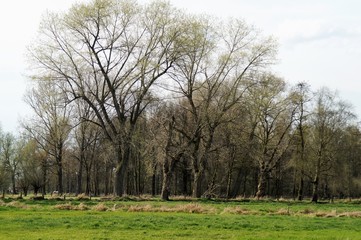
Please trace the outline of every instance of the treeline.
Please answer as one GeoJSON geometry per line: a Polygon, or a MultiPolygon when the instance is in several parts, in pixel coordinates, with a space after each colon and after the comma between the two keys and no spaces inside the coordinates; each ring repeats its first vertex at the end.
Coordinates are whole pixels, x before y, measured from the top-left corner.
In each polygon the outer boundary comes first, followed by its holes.
{"type": "Polygon", "coordinates": [[[37,41],[32,44],[29,51],[32,85],[25,98],[34,111],[34,117],[23,121],[21,138],[16,139],[10,134],[1,134],[1,155],[0,188],[14,192],[21,191],[25,194],[31,189],[37,194],[50,192],[103,195],[112,194],[117,196],[146,194],[159,195],[166,201],[172,195],[232,198],[239,197],[292,197],[300,200],[310,196],[315,203],[321,198],[346,197],[355,198],[361,195],[359,170],[360,160],[360,129],[350,106],[326,87],[314,92],[306,82],[291,86],[270,71],[278,47],[271,38],[262,36],[257,30],[238,19],[222,21],[209,17],[188,14],[164,2],[157,1],[146,5],[140,5],[133,1],[95,0],[90,3],[74,5],[67,13],[50,13],[44,17],[37,41]]]}

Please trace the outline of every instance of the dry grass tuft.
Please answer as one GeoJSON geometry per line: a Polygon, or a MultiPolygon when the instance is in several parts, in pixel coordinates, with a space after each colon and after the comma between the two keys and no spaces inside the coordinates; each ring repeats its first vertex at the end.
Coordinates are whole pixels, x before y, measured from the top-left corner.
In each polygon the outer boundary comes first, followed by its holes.
{"type": "Polygon", "coordinates": [[[123,209],[122,205],[114,204],[112,208],[109,210],[114,211],[115,211],[119,209],[123,209]]]}
{"type": "Polygon", "coordinates": [[[192,204],[180,205],[175,208],[177,209],[176,212],[180,212],[197,213],[201,213],[205,212],[205,211],[204,207],[198,204],[194,204],[190,203],[192,204]]]}
{"type": "Polygon", "coordinates": [[[254,212],[248,209],[242,208],[241,208],[237,206],[238,207],[228,207],[224,208],[223,212],[222,213],[222,214],[227,213],[234,214],[245,215],[249,215],[254,214],[254,212]]]}
{"type": "Polygon", "coordinates": [[[89,210],[89,207],[83,203],[80,203],[79,205],[75,207],[76,210],[85,211],[85,210],[89,210]]]}
{"type": "Polygon", "coordinates": [[[102,203],[100,203],[92,207],[92,210],[99,211],[107,211],[109,210],[109,206],[108,208],[105,204],[102,203]]]}
{"type": "Polygon", "coordinates": [[[361,211],[356,211],[354,212],[347,212],[341,213],[337,216],[342,217],[350,217],[357,218],[361,218],[361,211]]]}
{"type": "Polygon", "coordinates": [[[25,209],[29,209],[32,207],[30,206],[25,204],[17,201],[12,201],[6,204],[4,203],[3,207],[4,206],[18,208],[25,209]]]}
{"type": "Polygon", "coordinates": [[[298,213],[303,214],[309,215],[314,213],[314,210],[307,208],[303,210],[298,213]]]}
{"type": "Polygon", "coordinates": [[[12,201],[8,203],[7,202],[6,206],[11,207],[21,207],[22,205],[20,202],[16,201],[12,201]]]}
{"type": "Polygon", "coordinates": [[[214,213],[217,211],[213,208],[208,208],[198,204],[196,204],[190,203],[192,204],[187,204],[185,205],[183,204],[172,207],[166,206],[153,206],[148,204],[146,205],[134,205],[130,206],[127,210],[129,212],[167,212],[188,213],[214,213]]]}
{"type": "Polygon", "coordinates": [[[171,199],[175,201],[191,201],[195,199],[190,196],[178,195],[176,196],[172,196],[171,199]]]}
{"type": "Polygon", "coordinates": [[[152,205],[146,204],[148,205],[132,205],[128,208],[128,212],[157,212],[154,210],[156,209],[151,206],[152,205]]]}
{"type": "Polygon", "coordinates": [[[333,210],[329,212],[321,211],[319,211],[314,214],[316,217],[320,217],[329,218],[338,217],[337,211],[335,210],[333,210]]]}
{"type": "Polygon", "coordinates": [[[63,204],[58,204],[54,206],[55,209],[62,210],[77,210],[82,211],[89,210],[89,207],[83,203],[81,203],[78,205],[73,205],[70,203],[67,203],[63,204]]]}
{"type": "Polygon", "coordinates": [[[139,196],[139,200],[146,201],[147,200],[148,201],[156,199],[151,195],[147,194],[143,194],[139,196]]]}
{"type": "Polygon", "coordinates": [[[331,214],[330,213],[318,211],[318,213],[317,211],[314,215],[317,217],[331,217],[331,214]]]}
{"type": "Polygon", "coordinates": [[[91,198],[87,195],[83,193],[84,194],[81,194],[77,195],[76,200],[81,201],[86,200],[90,200],[91,198]]]}
{"type": "Polygon", "coordinates": [[[205,207],[199,204],[194,203],[190,203],[190,204],[176,206],[175,208],[175,212],[193,213],[213,213],[217,211],[213,208],[205,207]]]}
{"type": "Polygon", "coordinates": [[[62,210],[75,210],[76,208],[76,206],[75,206],[70,203],[67,203],[63,204],[58,204],[54,206],[55,209],[62,210]]]}
{"type": "Polygon", "coordinates": [[[283,208],[279,209],[276,213],[275,211],[275,215],[290,215],[290,211],[289,208],[285,209],[286,208],[283,208]]]}

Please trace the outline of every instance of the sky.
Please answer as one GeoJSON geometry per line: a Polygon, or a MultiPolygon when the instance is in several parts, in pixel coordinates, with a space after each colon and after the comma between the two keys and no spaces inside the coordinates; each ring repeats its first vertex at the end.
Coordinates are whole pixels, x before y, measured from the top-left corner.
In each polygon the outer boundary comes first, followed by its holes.
{"type": "MultiPolygon", "coordinates": [[[[359,12],[361,8],[361,0],[304,0],[300,1],[278,0],[185,0],[168,0],[173,5],[193,13],[201,13],[223,18],[234,17],[244,19],[247,23],[256,27],[265,35],[270,35],[278,40],[279,46],[278,62],[273,68],[274,72],[291,84],[303,81],[308,82],[313,90],[326,86],[333,90],[337,90],[341,98],[353,105],[355,113],[361,118],[361,16],[359,12]]],[[[17,133],[19,126],[19,120],[23,119],[32,114],[30,109],[23,100],[24,95],[28,81],[26,75],[28,67],[25,56],[27,48],[36,37],[42,15],[47,11],[65,12],[73,3],[84,2],[80,0],[36,0],[28,1],[13,0],[3,2],[0,23],[1,34],[0,41],[0,124],[3,131],[17,133]]],[[[142,4],[148,0],[137,0],[142,4]]]]}

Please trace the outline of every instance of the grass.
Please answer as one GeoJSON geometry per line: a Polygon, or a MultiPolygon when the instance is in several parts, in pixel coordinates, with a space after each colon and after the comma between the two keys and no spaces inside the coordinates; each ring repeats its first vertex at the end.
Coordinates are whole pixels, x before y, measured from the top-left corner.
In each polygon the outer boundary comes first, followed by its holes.
{"type": "Polygon", "coordinates": [[[46,200],[42,201],[5,199],[5,201],[0,200],[0,239],[158,239],[360,239],[361,224],[359,210],[359,204],[346,203],[326,204],[312,204],[304,202],[289,202],[255,201],[245,202],[233,201],[229,202],[215,201],[179,201],[163,202],[154,200],[138,201],[111,201],[89,200],[84,201],[74,200],[46,200]]]}

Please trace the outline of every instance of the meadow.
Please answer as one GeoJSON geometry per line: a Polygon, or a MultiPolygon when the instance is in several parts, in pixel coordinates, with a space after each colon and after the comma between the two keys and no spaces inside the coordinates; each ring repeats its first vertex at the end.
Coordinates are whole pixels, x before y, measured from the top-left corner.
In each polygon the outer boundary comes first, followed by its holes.
{"type": "Polygon", "coordinates": [[[306,202],[262,200],[264,201],[248,200],[238,200],[228,201],[177,199],[167,202],[163,202],[156,199],[83,199],[71,198],[63,199],[57,198],[38,201],[30,199],[18,199],[7,198],[0,200],[0,239],[144,239],[361,239],[361,207],[359,201],[316,204],[306,202]]]}

